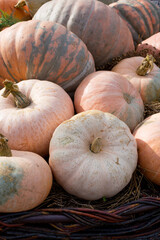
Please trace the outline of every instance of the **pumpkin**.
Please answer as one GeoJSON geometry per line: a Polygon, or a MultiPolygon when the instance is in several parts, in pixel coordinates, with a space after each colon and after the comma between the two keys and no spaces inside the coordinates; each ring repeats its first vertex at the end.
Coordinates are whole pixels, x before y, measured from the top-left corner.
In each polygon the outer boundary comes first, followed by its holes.
{"type": "Polygon", "coordinates": [[[143,102],[139,93],[127,79],[119,74],[109,71],[98,71],[88,75],[81,83],[77,88],[75,92],[74,99],[74,103],[77,114],[78,113],[83,111],[96,109],[113,114],[126,123],[132,131],[136,126],[140,122],[143,120],[144,106],[143,102]]]}
{"type": "Polygon", "coordinates": [[[50,144],[50,148],[49,165],[50,165],[54,176],[57,182],[69,193],[83,199],[90,200],[97,200],[103,197],[111,197],[115,195],[123,189],[128,184],[137,165],[137,147],[136,142],[127,125],[112,114],[96,110],[90,110],[74,115],[73,117],[59,125],[54,132],[50,144]]]}
{"type": "Polygon", "coordinates": [[[134,49],[134,46],[132,36],[126,24],[122,19],[112,8],[108,6],[103,3],[96,0],[58,0],[53,0],[48,2],[47,2],[40,7],[34,16],[33,19],[45,21],[57,22],[63,25],[68,29],[76,34],[86,45],[88,49],[91,53],[95,61],[96,67],[104,64],[111,59],[122,54],[134,49]]]}
{"type": "Polygon", "coordinates": [[[48,1],[50,0],[19,0],[17,4],[16,5],[17,9],[18,8],[22,6],[27,6],[29,10],[31,16],[33,17],[33,16],[40,7],[42,5],[48,1]]]}
{"type": "MultiPolygon", "coordinates": [[[[31,18],[28,7],[26,6],[21,7],[17,9],[16,7],[15,9],[15,6],[17,2],[17,0],[0,0],[0,9],[4,12],[8,14],[13,16],[15,18],[21,20],[27,20],[31,19],[31,18]]],[[[1,12],[0,14],[1,16],[1,12]]]]}
{"type": "Polygon", "coordinates": [[[154,52],[154,56],[158,58],[159,57],[160,59],[160,32],[159,32],[155,34],[145,40],[140,43],[142,44],[139,44],[136,50],[136,52],[139,52],[145,49],[149,52],[147,53],[151,53],[153,54],[154,52]]]}
{"type": "Polygon", "coordinates": [[[22,151],[10,150],[7,144],[7,138],[0,134],[0,212],[19,212],[29,210],[36,207],[44,201],[47,197],[51,189],[52,185],[52,173],[50,168],[47,162],[42,157],[37,154],[30,152],[26,151],[22,151]]]}
{"type": "Polygon", "coordinates": [[[138,152],[138,166],[139,164],[141,170],[146,177],[153,182],[159,185],[160,185],[160,147],[159,149],[160,143],[160,113],[157,113],[152,115],[145,119],[142,123],[137,126],[133,133],[135,138],[137,142],[138,152]]]}
{"type": "Polygon", "coordinates": [[[149,0],[120,0],[112,4],[108,5],[113,8],[126,22],[132,34],[134,41],[135,45],[139,44],[142,40],[144,40],[148,38],[152,35],[160,31],[160,9],[158,5],[153,2],[149,0]]]}
{"type": "Polygon", "coordinates": [[[74,109],[72,101],[68,94],[58,85],[48,81],[43,80],[43,81],[32,79],[28,80],[19,82],[17,85],[10,81],[5,80],[5,88],[0,90],[0,132],[9,139],[9,147],[14,150],[29,151],[34,152],[42,156],[47,156],[49,152],[49,143],[52,136],[53,132],[58,125],[63,121],[68,119],[74,115],[74,109]]]}
{"type": "Polygon", "coordinates": [[[122,75],[128,79],[139,92],[141,96],[144,103],[149,103],[149,102],[157,100],[159,98],[160,90],[160,68],[154,63],[154,59],[152,55],[148,54],[147,54],[146,58],[145,58],[138,56],[133,57],[129,58],[126,58],[122,60],[112,68],[112,72],[113,71],[122,75]]]}
{"type": "Polygon", "coordinates": [[[1,68],[0,75],[0,83],[3,88],[3,80],[8,79],[17,82],[28,79],[33,79],[46,80],[57,83],[68,92],[76,90],[75,89],[84,77],[95,70],[95,66],[93,58],[86,46],[76,35],[69,31],[63,26],[57,23],[47,22],[48,21],[28,20],[30,21],[19,22],[4,30],[0,34],[0,64],[1,68]]]}

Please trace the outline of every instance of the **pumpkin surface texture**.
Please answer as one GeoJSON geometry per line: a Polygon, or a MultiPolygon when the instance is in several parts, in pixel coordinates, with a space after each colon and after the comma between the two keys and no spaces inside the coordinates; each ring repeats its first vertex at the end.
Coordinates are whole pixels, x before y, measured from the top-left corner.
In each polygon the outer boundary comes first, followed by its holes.
{"type": "Polygon", "coordinates": [[[113,114],[126,123],[132,131],[143,119],[144,105],[140,95],[131,83],[124,77],[119,74],[109,71],[98,71],[88,75],[81,83],[78,87],[75,92],[74,99],[74,103],[77,114],[78,113],[83,111],[96,109],[101,111],[108,112],[113,114]]]}
{"type": "Polygon", "coordinates": [[[17,212],[29,210],[37,206],[44,201],[47,197],[51,189],[52,185],[52,173],[50,168],[47,162],[42,157],[37,154],[31,152],[23,151],[10,150],[7,145],[7,139],[0,133],[0,212],[17,212]]]}
{"type": "Polygon", "coordinates": [[[0,34],[0,64],[1,68],[0,75],[0,81],[1,83],[6,79],[18,82],[22,80],[31,79],[47,80],[58,84],[64,88],[68,92],[73,91],[78,85],[84,77],[95,70],[94,60],[86,46],[76,35],[69,31],[63,26],[57,23],[47,22],[35,20],[30,20],[28,21],[20,22],[15,24],[8,29],[3,30],[0,34]]]}
{"type": "Polygon", "coordinates": [[[138,152],[138,163],[144,175],[153,182],[159,185],[160,185],[160,147],[159,149],[160,143],[160,113],[156,113],[145,119],[142,123],[137,126],[133,133],[137,142],[138,152]]]}
{"type": "Polygon", "coordinates": [[[105,197],[111,197],[115,195],[123,189],[128,184],[137,165],[137,147],[136,142],[127,125],[112,114],[96,110],[90,110],[75,115],[71,118],[58,126],[53,134],[50,144],[50,151],[49,162],[56,180],[66,191],[80,198],[90,200],[96,200],[105,197]]]}
{"type": "Polygon", "coordinates": [[[31,79],[30,80],[24,81],[19,82],[16,86],[11,82],[5,81],[5,89],[0,90],[0,130],[2,134],[6,136],[9,140],[9,146],[11,149],[35,152],[36,153],[43,156],[47,156],[49,151],[49,143],[54,130],[63,121],[68,119],[74,115],[74,110],[72,101],[68,94],[58,85],[54,83],[47,81],[43,81],[31,79]]]}
{"type": "Polygon", "coordinates": [[[120,0],[112,4],[108,5],[116,10],[116,11],[125,21],[132,34],[134,41],[135,45],[148,38],[152,35],[160,31],[160,9],[158,5],[153,2],[149,0],[120,0]]]}
{"type": "Polygon", "coordinates": [[[132,36],[126,24],[122,19],[112,8],[108,6],[103,3],[96,0],[58,0],[52,0],[42,5],[38,10],[32,19],[45,20],[60,23],[76,34],[86,45],[88,49],[91,53],[95,61],[96,66],[104,64],[108,61],[114,57],[118,56],[134,49],[134,46],[132,36]]]}
{"type": "Polygon", "coordinates": [[[159,98],[160,90],[160,68],[154,63],[154,59],[151,55],[147,55],[146,58],[145,58],[138,56],[123,59],[116,65],[111,70],[122,75],[128,79],[139,92],[141,96],[144,103],[149,103],[149,102],[157,100],[159,98]]]}
{"type": "Polygon", "coordinates": [[[155,56],[159,57],[160,59],[160,32],[159,32],[155,34],[145,40],[140,43],[142,44],[139,44],[136,50],[138,52],[144,49],[147,49],[148,51],[148,53],[150,53],[154,52],[155,56]]]}

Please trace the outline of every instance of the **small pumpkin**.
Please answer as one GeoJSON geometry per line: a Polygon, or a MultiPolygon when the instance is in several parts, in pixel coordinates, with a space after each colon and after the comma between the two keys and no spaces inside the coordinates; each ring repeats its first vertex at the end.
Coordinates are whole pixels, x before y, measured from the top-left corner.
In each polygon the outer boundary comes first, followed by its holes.
{"type": "Polygon", "coordinates": [[[50,0],[19,0],[16,5],[16,8],[20,8],[22,6],[27,6],[32,17],[33,17],[33,16],[40,7],[41,6],[48,1],[50,0]]]}
{"type": "Polygon", "coordinates": [[[141,41],[146,39],[150,37],[152,35],[160,31],[160,10],[159,6],[152,1],[148,0],[118,0],[117,2],[113,3],[112,2],[109,6],[113,8],[125,21],[132,34],[134,41],[136,47],[141,41]]]}
{"type": "Polygon", "coordinates": [[[44,201],[47,197],[51,189],[52,185],[52,172],[47,162],[42,157],[37,154],[31,152],[23,151],[10,150],[7,144],[7,138],[0,134],[0,212],[6,213],[13,212],[19,212],[29,210],[36,207],[44,201]]]}
{"type": "Polygon", "coordinates": [[[81,83],[77,88],[75,92],[74,98],[74,102],[75,108],[77,113],[88,110],[95,109],[114,114],[116,116],[127,124],[132,131],[136,126],[140,122],[143,120],[144,106],[143,102],[138,92],[128,80],[120,74],[109,71],[98,71],[88,75],[81,83]]]}
{"type": "Polygon", "coordinates": [[[149,103],[149,102],[157,100],[159,98],[160,90],[160,68],[153,62],[155,61],[152,55],[148,54],[145,58],[138,56],[127,58],[126,58],[122,60],[112,68],[112,72],[113,71],[122,75],[128,79],[139,92],[141,96],[144,103],[149,103]]]}
{"type": "Polygon", "coordinates": [[[63,26],[57,23],[48,22],[46,21],[30,20],[17,23],[0,33],[0,64],[1,68],[0,75],[0,83],[3,88],[3,80],[8,79],[17,82],[28,79],[33,79],[46,80],[57,83],[61,86],[68,92],[73,92],[84,77],[95,70],[95,66],[93,58],[86,46],[75,34],[69,31],[63,26]]]}
{"type": "Polygon", "coordinates": [[[53,134],[50,144],[50,148],[49,165],[51,166],[53,174],[58,183],[69,193],[83,199],[90,200],[96,200],[105,197],[111,197],[115,195],[123,189],[128,184],[137,165],[137,147],[136,142],[127,125],[112,114],[96,110],[90,110],[75,115],[71,118],[58,126],[53,134]]]}
{"type": "Polygon", "coordinates": [[[140,166],[141,170],[146,177],[153,182],[159,185],[160,185],[160,147],[159,149],[160,143],[160,113],[157,113],[152,115],[147,118],[135,128],[133,134],[137,142],[138,152],[138,165],[140,166]]]}
{"type": "MultiPolygon", "coordinates": [[[[31,14],[30,16],[29,10],[27,6],[20,7],[19,9],[15,8],[15,6],[17,2],[17,0],[0,0],[0,9],[4,12],[10,15],[12,15],[12,17],[17,19],[22,20],[22,21],[31,19],[31,14]]],[[[0,14],[1,16],[1,12],[0,14]]]]}
{"type": "Polygon", "coordinates": [[[94,0],[77,0],[79,1],[71,0],[53,0],[47,2],[40,7],[34,16],[33,19],[45,21],[57,22],[65,26],[69,30],[75,33],[86,45],[88,49],[91,53],[95,61],[96,67],[104,64],[108,61],[115,57],[123,54],[134,49],[134,45],[131,33],[123,19],[110,7],[101,2],[94,0]]]}
{"type": "Polygon", "coordinates": [[[63,121],[68,119],[74,115],[74,109],[72,101],[68,94],[58,85],[48,81],[43,80],[43,81],[32,79],[25,81],[18,82],[17,85],[10,81],[5,80],[5,88],[0,91],[0,132],[9,139],[9,147],[14,150],[29,151],[34,152],[42,156],[47,156],[49,152],[49,143],[52,136],[53,132],[58,125],[63,121]]]}
{"type": "Polygon", "coordinates": [[[148,53],[152,53],[152,55],[154,51],[154,56],[158,58],[159,57],[160,59],[160,32],[159,32],[155,34],[145,40],[140,43],[142,44],[139,44],[136,50],[136,52],[139,52],[145,49],[147,49],[148,53]]]}

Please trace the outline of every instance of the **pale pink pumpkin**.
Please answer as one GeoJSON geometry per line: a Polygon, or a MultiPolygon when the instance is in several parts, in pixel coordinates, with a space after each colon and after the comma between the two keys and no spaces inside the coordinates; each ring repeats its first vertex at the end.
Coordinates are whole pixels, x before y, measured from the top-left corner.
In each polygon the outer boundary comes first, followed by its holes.
{"type": "Polygon", "coordinates": [[[53,134],[50,144],[50,150],[49,163],[52,169],[55,178],[60,185],[69,193],[81,198],[89,200],[96,200],[105,197],[111,197],[115,195],[123,189],[128,184],[137,165],[137,147],[136,142],[127,125],[112,114],[96,110],[90,110],[75,115],[71,118],[58,126],[53,134]]]}
{"type": "Polygon", "coordinates": [[[50,192],[52,185],[52,172],[47,162],[39,155],[31,152],[25,151],[21,151],[11,150],[8,148],[7,141],[8,141],[4,136],[0,134],[0,212],[19,212],[29,210],[36,207],[44,201],[47,197],[50,192]]]}
{"type": "Polygon", "coordinates": [[[74,110],[73,103],[71,99],[67,93],[58,85],[52,82],[32,79],[28,80],[22,81],[16,84],[22,94],[23,93],[26,97],[25,101],[29,100],[28,106],[24,106],[17,107],[14,98],[11,93],[6,99],[2,95],[5,89],[0,90],[0,132],[9,139],[9,146],[11,149],[18,150],[29,151],[34,152],[43,156],[48,155],[49,147],[49,143],[54,130],[60,123],[74,115],[74,110]]]}
{"type": "Polygon", "coordinates": [[[139,93],[127,79],[119,74],[109,71],[99,71],[88,75],[81,83],[78,87],[75,92],[74,99],[74,103],[77,114],[78,113],[83,111],[96,109],[101,111],[108,112],[113,114],[126,123],[132,131],[143,119],[144,105],[139,93]]]}
{"type": "MultiPolygon", "coordinates": [[[[112,71],[118,73],[122,75],[132,83],[134,87],[138,90],[141,96],[144,103],[148,103],[152,101],[154,101],[158,99],[160,94],[160,68],[153,62],[153,58],[147,58],[149,57],[144,58],[139,56],[135,56],[135,57],[126,58],[122,60],[116,65],[112,68],[112,71]],[[144,74],[139,73],[139,70],[137,73],[137,69],[141,67],[142,65],[142,71],[144,68],[144,74]],[[151,59],[151,64],[149,64],[148,60],[144,59],[151,59]],[[146,67],[143,63],[146,61],[146,67]]],[[[147,55],[150,56],[152,55],[147,55]]]]}
{"type": "Polygon", "coordinates": [[[153,182],[159,185],[160,185],[160,134],[160,113],[158,113],[152,115],[144,120],[142,123],[137,126],[133,133],[134,136],[137,142],[138,152],[138,163],[144,175],[153,182]]]}

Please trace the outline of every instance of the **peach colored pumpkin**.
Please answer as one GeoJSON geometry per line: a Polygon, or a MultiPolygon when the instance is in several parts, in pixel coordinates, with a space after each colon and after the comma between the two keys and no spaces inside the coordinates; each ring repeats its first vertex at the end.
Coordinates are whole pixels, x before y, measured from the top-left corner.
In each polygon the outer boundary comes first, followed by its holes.
{"type": "Polygon", "coordinates": [[[37,154],[31,152],[25,151],[21,151],[11,150],[10,152],[6,145],[7,139],[1,135],[0,138],[0,212],[17,212],[29,210],[36,207],[44,201],[47,197],[51,189],[52,185],[52,172],[47,162],[42,157],[37,154]]]}
{"type": "Polygon", "coordinates": [[[159,32],[155,34],[145,40],[140,43],[142,44],[139,44],[136,50],[137,52],[141,52],[139,51],[146,49],[148,50],[148,53],[150,53],[154,52],[155,56],[160,58],[160,32],[159,32]]]}
{"type": "Polygon", "coordinates": [[[152,115],[144,120],[142,123],[137,126],[133,133],[137,142],[138,152],[138,163],[144,175],[153,182],[159,185],[160,185],[160,113],[158,113],[152,115]]]}
{"type": "Polygon", "coordinates": [[[77,113],[88,110],[95,109],[114,114],[116,116],[127,124],[132,131],[143,119],[144,105],[139,93],[127,79],[119,74],[109,71],[98,71],[88,75],[81,83],[78,87],[75,92],[74,98],[74,102],[75,108],[77,113]]]}
{"type": "Polygon", "coordinates": [[[152,61],[150,66],[148,61],[146,61],[146,67],[143,63],[147,57],[145,58],[138,56],[134,56],[136,57],[127,58],[122,60],[116,65],[111,70],[122,75],[128,79],[139,92],[145,104],[150,102],[158,99],[160,94],[160,68],[152,61]],[[142,68],[146,69],[146,71],[145,75],[141,75],[137,73],[137,69],[142,66],[142,68]],[[148,68],[148,64],[150,68],[149,70],[148,68]]]}
{"type": "Polygon", "coordinates": [[[107,197],[111,197],[115,195],[123,189],[128,184],[137,165],[137,147],[136,142],[127,125],[112,114],[96,110],[90,110],[75,115],[70,119],[64,122],[58,126],[53,134],[50,144],[50,150],[49,163],[52,169],[55,178],[60,185],[68,192],[80,198],[91,200],[96,200],[102,198],[103,196],[107,197]]]}
{"type": "Polygon", "coordinates": [[[26,101],[29,100],[29,105],[24,107],[23,106],[18,108],[15,104],[14,98],[11,93],[7,98],[3,98],[4,89],[0,90],[0,132],[4,135],[9,139],[9,148],[16,150],[31,151],[44,156],[48,155],[49,149],[49,143],[54,130],[60,123],[74,115],[74,109],[72,101],[68,94],[58,85],[52,82],[32,79],[20,82],[16,85],[23,94],[27,97],[26,101]]]}

